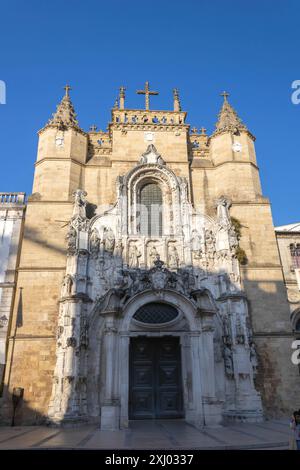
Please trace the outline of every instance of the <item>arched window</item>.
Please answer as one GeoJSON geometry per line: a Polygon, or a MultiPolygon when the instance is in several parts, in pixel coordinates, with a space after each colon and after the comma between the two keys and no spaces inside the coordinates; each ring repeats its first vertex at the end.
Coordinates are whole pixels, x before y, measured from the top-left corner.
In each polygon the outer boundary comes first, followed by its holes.
{"type": "Polygon", "coordinates": [[[296,243],[298,244],[290,244],[290,249],[293,265],[294,269],[299,269],[300,267],[300,244],[296,243]]]}
{"type": "Polygon", "coordinates": [[[155,302],[151,302],[140,307],[134,315],[133,318],[138,321],[143,323],[154,324],[166,323],[171,321],[178,317],[178,312],[176,308],[170,305],[155,302]]]}
{"type": "Polygon", "coordinates": [[[162,193],[160,188],[158,184],[154,183],[149,183],[142,187],[140,194],[140,234],[148,236],[162,236],[162,193]]]}
{"type": "Polygon", "coordinates": [[[295,331],[300,333],[300,317],[296,322],[295,327],[295,331]]]}

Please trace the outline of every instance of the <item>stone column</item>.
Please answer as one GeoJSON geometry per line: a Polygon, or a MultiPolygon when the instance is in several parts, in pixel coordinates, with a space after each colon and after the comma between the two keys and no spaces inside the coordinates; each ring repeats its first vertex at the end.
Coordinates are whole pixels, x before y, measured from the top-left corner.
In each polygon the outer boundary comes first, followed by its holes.
{"type": "Polygon", "coordinates": [[[116,335],[117,331],[114,324],[114,314],[117,312],[111,312],[107,318],[104,333],[105,368],[105,383],[104,402],[101,408],[101,429],[106,430],[112,430],[119,429],[119,402],[114,395],[114,371],[116,364],[116,335]]]}
{"type": "Polygon", "coordinates": [[[203,398],[204,420],[206,425],[212,425],[220,423],[222,419],[221,409],[221,405],[216,398],[215,370],[214,351],[214,345],[213,341],[215,328],[213,319],[215,312],[211,311],[205,311],[201,310],[201,317],[202,330],[201,339],[201,365],[203,389],[203,398]]]}
{"type": "Polygon", "coordinates": [[[191,359],[192,381],[192,403],[193,405],[191,410],[186,410],[186,421],[197,426],[202,426],[204,423],[203,409],[202,402],[203,399],[202,394],[203,393],[202,386],[203,377],[201,373],[201,368],[200,366],[201,362],[200,339],[200,331],[194,331],[189,333],[190,338],[191,352],[191,359]]]}
{"type": "Polygon", "coordinates": [[[129,403],[129,348],[130,338],[129,333],[126,332],[121,334],[119,341],[119,384],[120,406],[120,428],[128,428],[129,410],[128,411],[129,403]]]}

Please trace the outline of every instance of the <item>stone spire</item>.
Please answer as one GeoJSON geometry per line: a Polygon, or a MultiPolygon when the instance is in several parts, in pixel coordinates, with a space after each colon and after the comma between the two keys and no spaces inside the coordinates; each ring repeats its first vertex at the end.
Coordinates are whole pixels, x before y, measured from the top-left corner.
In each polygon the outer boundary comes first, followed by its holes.
{"type": "Polygon", "coordinates": [[[216,129],[214,133],[215,134],[226,131],[233,132],[243,130],[247,131],[247,127],[243,124],[236,112],[230,104],[227,99],[229,95],[225,90],[221,95],[224,99],[223,104],[218,116],[218,120],[216,124],[216,129]]]}
{"type": "Polygon", "coordinates": [[[177,112],[181,111],[181,105],[179,96],[179,92],[177,88],[174,88],[173,91],[173,99],[174,111],[178,111],[177,112]]]}
{"type": "Polygon", "coordinates": [[[52,116],[45,127],[55,127],[63,129],[73,128],[77,130],[81,130],[79,126],[74,108],[69,95],[71,88],[68,84],[64,87],[65,91],[65,94],[62,99],[60,103],[58,104],[56,112],[52,116]]]}

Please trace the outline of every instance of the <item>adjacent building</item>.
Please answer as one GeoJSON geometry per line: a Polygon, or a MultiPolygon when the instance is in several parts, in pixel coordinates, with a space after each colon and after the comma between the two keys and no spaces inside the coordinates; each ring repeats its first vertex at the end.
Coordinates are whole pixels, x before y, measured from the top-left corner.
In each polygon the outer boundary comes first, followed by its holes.
{"type": "Polygon", "coordinates": [[[25,193],[0,193],[0,371],[1,389],[2,391],[3,377],[6,361],[6,356],[8,337],[8,333],[10,329],[11,314],[16,290],[17,265],[20,252],[23,225],[25,213],[25,193]]]}
{"type": "Polygon", "coordinates": [[[280,256],[284,277],[289,305],[290,308],[291,322],[293,330],[300,335],[300,223],[294,223],[275,228],[276,235],[280,256]]]}

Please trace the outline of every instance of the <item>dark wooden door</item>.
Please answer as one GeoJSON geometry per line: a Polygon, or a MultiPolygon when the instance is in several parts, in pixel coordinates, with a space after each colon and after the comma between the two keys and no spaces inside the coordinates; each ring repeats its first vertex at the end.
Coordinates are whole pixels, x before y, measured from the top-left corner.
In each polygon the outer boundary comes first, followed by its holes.
{"type": "Polygon", "coordinates": [[[132,338],[130,344],[130,372],[129,395],[129,415],[130,419],[172,418],[179,418],[183,416],[182,401],[181,368],[181,364],[179,338],[168,336],[160,338],[152,338],[142,337],[132,338]]]}

